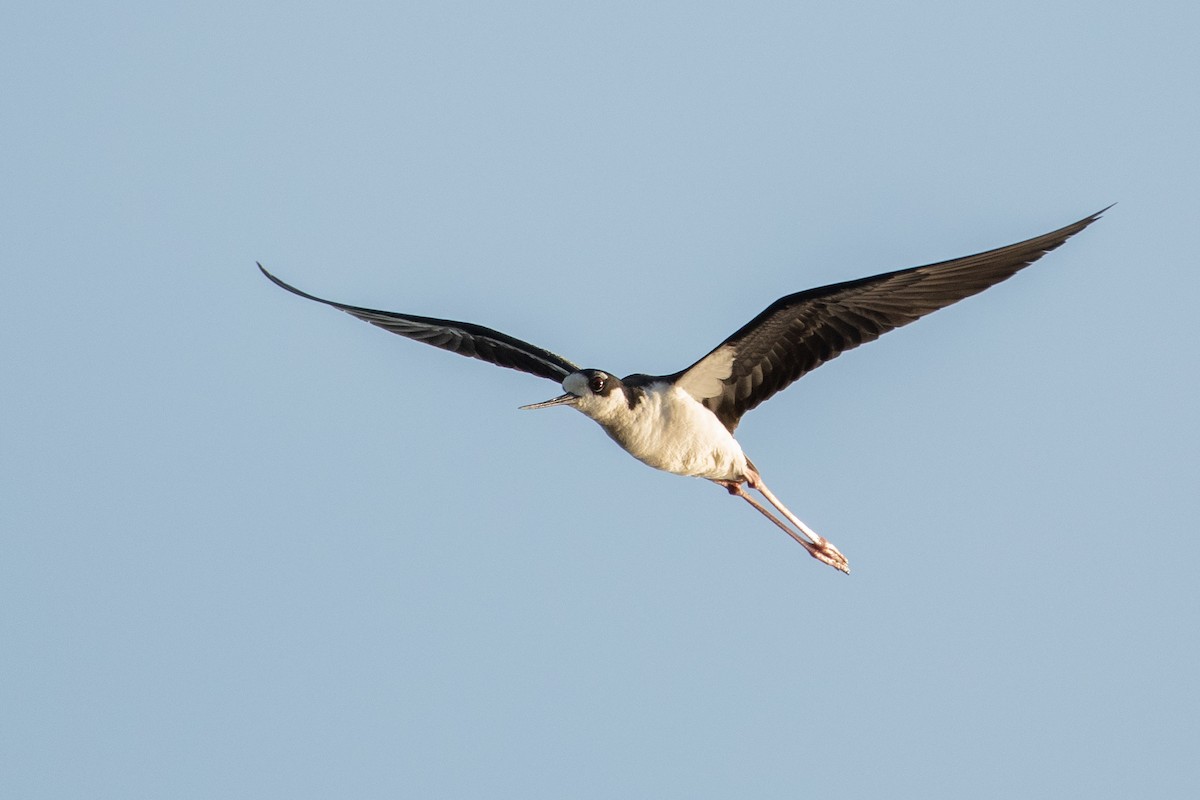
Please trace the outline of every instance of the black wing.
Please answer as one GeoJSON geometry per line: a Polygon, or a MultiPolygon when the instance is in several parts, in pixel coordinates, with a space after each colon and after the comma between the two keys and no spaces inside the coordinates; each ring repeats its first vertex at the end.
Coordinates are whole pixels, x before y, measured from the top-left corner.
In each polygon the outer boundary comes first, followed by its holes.
{"type": "Polygon", "coordinates": [[[712,410],[731,432],[742,415],[810,371],[843,352],[1005,280],[1098,219],[1107,208],[1075,223],[1027,241],[957,259],[910,268],[808,290],[781,298],[690,367],[670,378],[712,410]]]}
{"type": "Polygon", "coordinates": [[[370,309],[342,304],[310,295],[280,280],[258,264],[263,274],[278,286],[301,297],[331,306],[383,329],[442,349],[559,382],[568,375],[579,370],[578,366],[558,355],[492,329],[474,324],[370,309]]]}

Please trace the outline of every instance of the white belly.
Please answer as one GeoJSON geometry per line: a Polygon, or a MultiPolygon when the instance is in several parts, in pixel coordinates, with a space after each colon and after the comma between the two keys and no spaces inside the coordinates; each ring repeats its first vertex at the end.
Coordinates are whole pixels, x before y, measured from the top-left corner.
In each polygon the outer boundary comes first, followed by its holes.
{"type": "Polygon", "coordinates": [[[612,420],[597,420],[614,440],[633,456],[649,466],[676,474],[719,480],[738,480],[744,477],[746,470],[746,459],[739,444],[714,415],[686,392],[664,383],[647,386],[645,397],[629,413],[612,420]]]}

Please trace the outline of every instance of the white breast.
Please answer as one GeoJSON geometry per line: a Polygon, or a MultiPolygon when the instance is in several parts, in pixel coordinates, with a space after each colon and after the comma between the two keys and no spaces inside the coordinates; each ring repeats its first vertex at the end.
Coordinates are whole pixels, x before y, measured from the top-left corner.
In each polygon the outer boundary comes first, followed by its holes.
{"type": "Polygon", "coordinates": [[[595,414],[589,413],[617,443],[633,456],[652,467],[676,474],[719,480],[743,479],[746,469],[746,459],[739,444],[712,413],[686,392],[668,383],[656,383],[645,387],[645,397],[631,409],[624,402],[595,414]]]}

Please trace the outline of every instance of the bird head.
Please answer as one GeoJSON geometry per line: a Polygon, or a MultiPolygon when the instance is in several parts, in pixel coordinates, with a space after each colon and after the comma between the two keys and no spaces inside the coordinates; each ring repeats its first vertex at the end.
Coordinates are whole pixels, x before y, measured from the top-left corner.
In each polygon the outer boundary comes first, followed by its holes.
{"type": "Polygon", "coordinates": [[[543,402],[522,406],[523,411],[560,405],[572,406],[588,416],[600,420],[609,416],[617,409],[626,405],[622,381],[609,373],[594,369],[585,369],[570,374],[562,382],[565,394],[543,402]]]}

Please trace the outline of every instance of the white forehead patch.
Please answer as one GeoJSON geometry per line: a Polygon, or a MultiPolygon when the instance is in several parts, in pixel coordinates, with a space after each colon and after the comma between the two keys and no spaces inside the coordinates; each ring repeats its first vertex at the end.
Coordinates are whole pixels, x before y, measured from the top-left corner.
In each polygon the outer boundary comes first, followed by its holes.
{"type": "Polygon", "coordinates": [[[562,387],[568,392],[579,397],[584,397],[589,393],[588,386],[588,379],[582,374],[578,372],[569,375],[563,380],[562,387]]]}

